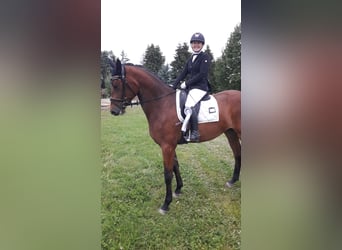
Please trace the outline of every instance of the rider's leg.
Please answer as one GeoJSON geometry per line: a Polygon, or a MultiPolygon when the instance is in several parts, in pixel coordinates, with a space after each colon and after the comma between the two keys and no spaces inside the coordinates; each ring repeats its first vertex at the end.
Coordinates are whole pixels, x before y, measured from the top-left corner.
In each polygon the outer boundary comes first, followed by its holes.
{"type": "Polygon", "coordinates": [[[199,140],[200,135],[198,129],[198,113],[195,107],[193,107],[192,110],[192,115],[190,119],[191,132],[190,137],[190,141],[194,142],[198,142],[199,140]]]}
{"type": "Polygon", "coordinates": [[[198,142],[199,140],[198,121],[198,110],[195,109],[195,105],[201,100],[206,93],[205,91],[198,89],[192,89],[191,91],[190,89],[185,105],[185,110],[184,110],[186,114],[190,114],[190,122],[191,130],[190,141],[193,141],[198,142]]]}

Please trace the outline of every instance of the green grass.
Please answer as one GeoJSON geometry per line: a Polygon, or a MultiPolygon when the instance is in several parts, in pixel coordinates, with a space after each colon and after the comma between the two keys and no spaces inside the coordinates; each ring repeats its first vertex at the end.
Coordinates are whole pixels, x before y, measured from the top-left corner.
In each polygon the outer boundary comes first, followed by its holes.
{"type": "MultiPolygon", "coordinates": [[[[184,185],[181,196],[171,203],[169,212],[163,216],[157,212],[165,199],[165,189],[161,151],[158,145],[154,143],[149,135],[147,121],[140,107],[127,108],[127,112],[122,116],[114,117],[106,110],[101,111],[101,157],[103,165],[102,178],[101,216],[102,226],[102,249],[236,249],[240,249],[240,234],[241,230],[240,209],[241,202],[240,189],[240,182],[236,183],[234,187],[229,189],[224,186],[225,182],[231,178],[233,169],[233,157],[225,136],[221,136],[211,141],[198,144],[181,145],[177,147],[177,154],[184,185]]],[[[173,191],[175,187],[175,177],[173,183],[173,191]]]]}

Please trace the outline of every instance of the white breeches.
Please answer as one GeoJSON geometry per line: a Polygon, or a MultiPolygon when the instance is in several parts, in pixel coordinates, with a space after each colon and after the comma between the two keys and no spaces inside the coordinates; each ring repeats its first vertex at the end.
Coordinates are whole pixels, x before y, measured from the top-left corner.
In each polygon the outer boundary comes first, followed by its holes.
{"type": "Polygon", "coordinates": [[[207,92],[199,89],[193,89],[189,91],[187,99],[185,105],[185,109],[187,109],[195,106],[203,97],[206,93],[207,92]]]}

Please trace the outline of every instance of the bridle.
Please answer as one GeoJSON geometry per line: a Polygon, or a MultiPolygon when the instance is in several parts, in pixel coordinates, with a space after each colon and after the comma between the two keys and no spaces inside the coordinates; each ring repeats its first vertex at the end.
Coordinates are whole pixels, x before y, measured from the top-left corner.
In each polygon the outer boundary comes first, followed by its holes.
{"type": "Polygon", "coordinates": [[[110,98],[111,103],[114,102],[119,102],[120,104],[119,106],[120,110],[124,110],[127,106],[138,105],[140,104],[137,102],[132,102],[128,100],[126,93],[126,89],[127,89],[135,95],[137,94],[133,91],[133,90],[127,83],[126,78],[126,74],[124,65],[122,65],[121,70],[121,74],[117,75],[113,75],[111,79],[111,85],[114,80],[118,80],[120,79],[122,83],[122,92],[121,97],[120,99],[114,98],[110,98]]]}

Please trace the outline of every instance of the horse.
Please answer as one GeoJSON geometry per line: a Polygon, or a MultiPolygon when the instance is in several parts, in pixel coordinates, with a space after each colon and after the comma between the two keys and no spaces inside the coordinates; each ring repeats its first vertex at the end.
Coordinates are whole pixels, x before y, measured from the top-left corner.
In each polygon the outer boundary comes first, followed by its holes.
{"type": "MultiPolygon", "coordinates": [[[[149,133],[155,143],[160,146],[162,153],[164,169],[164,177],[166,188],[166,193],[164,202],[159,211],[162,215],[169,211],[169,207],[173,197],[178,197],[181,193],[181,189],[183,185],[176,153],[176,147],[182,140],[183,134],[181,130],[181,124],[176,112],[176,91],[144,67],[130,64],[122,64],[118,58],[112,73],[111,87],[110,110],[111,114],[116,116],[124,113],[126,106],[136,104],[140,104],[146,116],[149,127],[149,133]],[[176,189],[172,194],[172,186],[173,172],[176,179],[176,189]],[[137,96],[139,99],[139,103],[131,103],[132,99],[137,96]]],[[[233,176],[225,185],[230,188],[235,182],[239,180],[241,165],[241,92],[237,90],[224,90],[224,91],[213,94],[217,101],[219,109],[219,121],[199,124],[200,139],[199,142],[209,141],[219,136],[224,133],[227,138],[233,153],[235,162],[234,167],[233,176]]]]}

